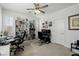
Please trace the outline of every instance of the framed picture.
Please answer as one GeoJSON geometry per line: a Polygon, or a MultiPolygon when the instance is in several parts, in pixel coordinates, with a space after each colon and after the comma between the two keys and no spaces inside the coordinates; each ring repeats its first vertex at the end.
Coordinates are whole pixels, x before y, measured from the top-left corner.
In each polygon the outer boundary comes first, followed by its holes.
{"type": "Polygon", "coordinates": [[[69,30],[79,30],[79,14],[77,14],[75,15],[69,16],[68,19],[68,24],[69,30]]]}
{"type": "Polygon", "coordinates": [[[50,28],[52,25],[52,21],[50,21],[49,24],[50,28]]]}
{"type": "Polygon", "coordinates": [[[45,21],[45,24],[48,24],[48,21],[45,21]]]}

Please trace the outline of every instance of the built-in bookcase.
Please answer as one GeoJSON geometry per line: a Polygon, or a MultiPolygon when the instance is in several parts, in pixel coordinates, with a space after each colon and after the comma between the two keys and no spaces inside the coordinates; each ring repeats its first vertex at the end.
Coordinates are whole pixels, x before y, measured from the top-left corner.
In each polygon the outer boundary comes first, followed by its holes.
{"type": "Polygon", "coordinates": [[[23,19],[19,17],[18,16],[15,22],[15,29],[16,35],[20,33],[25,30],[26,32],[26,37],[27,35],[26,39],[27,38],[29,34],[29,30],[28,19],[23,19]]]}

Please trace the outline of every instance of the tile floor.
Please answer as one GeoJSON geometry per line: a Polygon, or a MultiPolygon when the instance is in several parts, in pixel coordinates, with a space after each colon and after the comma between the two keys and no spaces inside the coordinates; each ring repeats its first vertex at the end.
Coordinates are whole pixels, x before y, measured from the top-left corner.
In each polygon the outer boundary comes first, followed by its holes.
{"type": "Polygon", "coordinates": [[[24,47],[24,51],[22,51],[18,53],[17,52],[17,56],[71,56],[72,55],[72,51],[71,53],[70,49],[67,48],[62,45],[55,43],[43,44],[39,44],[41,43],[37,40],[30,40],[26,41],[22,44],[26,47],[24,47]]]}

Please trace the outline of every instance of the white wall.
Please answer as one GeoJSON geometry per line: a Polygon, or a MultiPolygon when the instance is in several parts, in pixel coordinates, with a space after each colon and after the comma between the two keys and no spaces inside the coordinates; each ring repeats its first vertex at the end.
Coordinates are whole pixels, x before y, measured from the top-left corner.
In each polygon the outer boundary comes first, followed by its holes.
{"type": "MultiPolygon", "coordinates": [[[[46,21],[44,20],[52,21],[53,24],[51,25],[54,25],[50,28],[52,33],[51,32],[52,36],[51,39],[52,43],[58,43],[64,45],[66,47],[70,48],[71,41],[72,42],[73,42],[77,40],[79,40],[79,30],[68,30],[68,16],[76,14],[79,14],[79,4],[75,4],[75,5],[70,6],[66,8],[53,13],[51,11],[51,14],[47,14],[43,15],[39,16],[41,15],[38,16],[42,19],[39,19],[42,21],[38,22],[42,24],[42,22],[46,21]]],[[[42,25],[40,27],[42,30],[42,25]]]]}
{"type": "Polygon", "coordinates": [[[79,14],[79,4],[77,4],[72,6],[71,6],[62,10],[55,13],[49,15],[52,19],[51,20],[53,21],[52,34],[52,42],[58,43],[63,45],[69,48],[70,48],[71,41],[72,42],[73,42],[77,40],[79,40],[79,30],[68,30],[68,16],[76,14],[79,14]]]}
{"type": "Polygon", "coordinates": [[[0,33],[2,30],[2,9],[0,5],[0,33]]]}

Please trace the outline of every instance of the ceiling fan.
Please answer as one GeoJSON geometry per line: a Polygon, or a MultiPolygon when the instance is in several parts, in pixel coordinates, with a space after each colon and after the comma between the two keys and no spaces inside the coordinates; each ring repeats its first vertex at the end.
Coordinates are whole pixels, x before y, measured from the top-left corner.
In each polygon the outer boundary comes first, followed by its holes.
{"type": "Polygon", "coordinates": [[[41,9],[48,7],[48,5],[40,6],[40,4],[38,3],[33,3],[35,7],[36,8],[29,8],[26,10],[34,10],[38,12],[44,13],[46,12],[41,9]]]}

